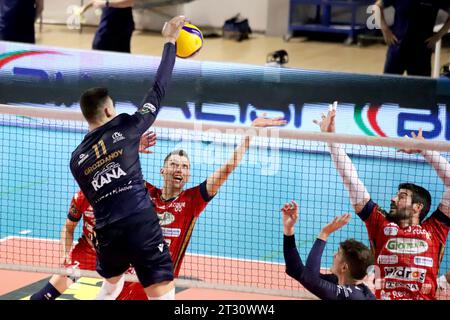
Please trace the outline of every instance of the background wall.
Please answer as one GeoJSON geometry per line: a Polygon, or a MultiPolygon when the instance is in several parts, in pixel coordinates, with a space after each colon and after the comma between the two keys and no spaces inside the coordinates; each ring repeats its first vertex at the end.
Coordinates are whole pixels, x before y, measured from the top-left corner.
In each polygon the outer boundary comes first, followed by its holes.
{"type": "MultiPolygon", "coordinates": [[[[239,13],[244,17],[248,18],[252,29],[258,32],[263,32],[271,36],[282,36],[287,33],[289,14],[289,0],[196,0],[185,4],[161,7],[150,10],[144,10],[138,9],[134,10],[136,29],[159,30],[166,19],[178,14],[184,14],[190,18],[193,23],[203,27],[221,28],[225,20],[239,13]]],[[[44,22],[57,23],[66,23],[69,14],[67,10],[72,5],[80,5],[89,1],[85,0],[45,0],[44,22]]],[[[315,6],[304,6],[299,6],[293,10],[295,19],[303,22],[315,16],[315,6]]],[[[348,20],[350,16],[347,10],[336,9],[332,11],[333,20],[342,21],[348,20]]],[[[97,25],[100,18],[91,9],[86,15],[86,24],[97,25]]],[[[358,22],[364,23],[367,18],[366,7],[361,7],[358,11],[357,18],[358,22]]],[[[391,7],[385,12],[388,23],[392,23],[394,11],[391,7]]],[[[445,12],[440,12],[438,22],[445,20],[446,16],[445,12]]],[[[136,7],[147,1],[145,0],[136,0],[136,7]]]]}
{"type": "MultiPolygon", "coordinates": [[[[207,26],[220,28],[223,24],[225,20],[239,13],[243,16],[249,19],[251,27],[256,31],[264,32],[266,30],[268,17],[268,2],[273,0],[198,0],[184,4],[172,6],[159,7],[153,10],[144,10],[138,9],[134,10],[135,21],[137,29],[159,30],[168,16],[173,16],[177,14],[184,14],[190,18],[192,22],[200,26],[207,26]]],[[[65,23],[69,15],[67,12],[68,7],[72,5],[79,5],[84,1],[78,0],[45,0],[44,22],[65,23]]],[[[98,24],[99,18],[90,10],[86,15],[86,24],[98,24]]],[[[138,4],[145,1],[137,1],[138,4]]]]}

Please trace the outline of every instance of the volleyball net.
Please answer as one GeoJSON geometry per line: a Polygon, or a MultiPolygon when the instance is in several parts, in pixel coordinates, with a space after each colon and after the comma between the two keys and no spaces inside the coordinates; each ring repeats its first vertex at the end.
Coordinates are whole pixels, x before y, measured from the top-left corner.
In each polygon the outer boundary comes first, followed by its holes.
{"type": "MultiPolygon", "coordinates": [[[[196,221],[176,286],[211,288],[263,293],[293,297],[310,298],[314,297],[286,274],[283,253],[283,228],[280,210],[284,203],[295,199],[299,204],[299,219],[295,231],[298,250],[304,262],[320,229],[336,215],[353,211],[346,189],[330,158],[327,142],[339,143],[349,155],[372,198],[387,210],[400,182],[412,182],[425,187],[432,195],[431,213],[437,207],[445,188],[435,171],[420,155],[400,153],[399,149],[407,148],[439,151],[444,158],[449,159],[450,142],[333,134],[277,128],[260,128],[165,120],[157,120],[151,130],[157,134],[157,144],[151,148],[153,153],[140,155],[144,178],[159,188],[164,186],[160,171],[167,153],[182,148],[189,156],[191,167],[186,189],[200,184],[230,158],[244,136],[251,136],[251,144],[243,159],[196,221]]],[[[70,154],[82,140],[88,129],[80,112],[43,109],[32,107],[0,105],[0,269],[100,277],[95,271],[62,267],[60,238],[72,197],[79,189],[69,170],[70,154]]],[[[331,266],[333,254],[344,239],[354,238],[369,245],[365,224],[354,214],[350,223],[329,238],[322,260],[323,272],[331,266]]],[[[450,269],[450,255],[445,251],[441,262],[440,275],[450,269]]],[[[74,239],[80,238],[82,224],[80,220],[74,239]]],[[[126,280],[137,281],[134,276],[128,275],[126,280]]]]}

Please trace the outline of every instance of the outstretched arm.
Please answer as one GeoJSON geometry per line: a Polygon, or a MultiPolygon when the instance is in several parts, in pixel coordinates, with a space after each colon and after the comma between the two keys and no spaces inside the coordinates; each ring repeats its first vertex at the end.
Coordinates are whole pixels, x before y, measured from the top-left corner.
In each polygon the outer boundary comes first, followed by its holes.
{"type": "Polygon", "coordinates": [[[296,247],[294,232],[294,227],[298,219],[298,204],[294,201],[289,202],[291,203],[287,203],[281,208],[282,214],[282,218],[284,230],[283,245],[283,249],[284,257],[286,265],[286,272],[288,275],[301,283],[302,281],[304,266],[296,247]]]}
{"type": "Polygon", "coordinates": [[[337,284],[321,278],[320,270],[321,260],[328,236],[332,233],[346,225],[350,219],[351,215],[349,214],[343,214],[342,216],[336,217],[329,223],[322,228],[309,254],[305,265],[302,284],[310,291],[321,299],[328,300],[333,300],[340,299],[342,294],[337,284]]]}
{"type": "MultiPolygon", "coordinates": [[[[328,143],[329,148],[332,160],[339,174],[343,180],[345,186],[349,193],[351,203],[356,213],[360,213],[370,199],[370,195],[364,185],[359,178],[356,169],[344,149],[341,148],[338,144],[332,143],[328,143]]],[[[313,120],[320,128],[322,132],[335,133],[335,119],[337,104],[335,101],[330,107],[327,115],[322,114],[322,120],[313,120]]]]}
{"type": "MultiPolygon", "coordinates": [[[[232,173],[242,160],[245,154],[248,150],[250,146],[251,138],[250,136],[245,136],[242,140],[240,144],[234,151],[229,159],[217,170],[208,177],[206,187],[208,194],[211,197],[215,195],[228,178],[231,173],[232,173]]],[[[257,118],[252,122],[252,127],[260,127],[279,126],[283,125],[287,122],[280,118],[268,118],[260,117],[262,118],[257,118]]]]}
{"type": "MultiPolygon", "coordinates": [[[[409,154],[414,153],[421,153],[425,159],[435,170],[437,174],[445,185],[445,191],[442,199],[439,206],[439,210],[447,216],[450,217],[450,166],[449,162],[436,151],[426,150],[421,150],[403,149],[399,151],[401,151],[409,154]]],[[[422,128],[420,128],[417,135],[413,131],[411,134],[412,138],[419,140],[424,140],[422,128]]]]}
{"type": "Polygon", "coordinates": [[[136,114],[139,115],[142,121],[138,124],[141,133],[145,132],[152,124],[155,120],[160,108],[161,102],[165,95],[166,89],[172,76],[172,72],[174,67],[176,55],[176,50],[175,43],[181,30],[185,23],[186,19],[184,16],[178,16],[165,23],[162,32],[162,34],[166,41],[163,52],[160,64],[158,68],[153,86],[144,98],[138,111],[136,114]]]}

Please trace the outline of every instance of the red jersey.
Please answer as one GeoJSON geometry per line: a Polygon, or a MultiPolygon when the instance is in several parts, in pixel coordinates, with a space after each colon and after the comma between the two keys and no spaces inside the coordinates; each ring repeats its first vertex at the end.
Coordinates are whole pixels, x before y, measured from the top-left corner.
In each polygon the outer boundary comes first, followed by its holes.
{"type": "Polygon", "coordinates": [[[74,222],[79,222],[82,217],[83,219],[83,234],[86,238],[90,240],[92,246],[93,236],[93,232],[95,224],[95,219],[93,209],[84,195],[80,189],[74,196],[71,201],[69,212],[67,218],[74,222]]]}
{"type": "Polygon", "coordinates": [[[206,180],[198,186],[182,191],[177,197],[165,201],[161,199],[162,190],[146,182],[146,186],[149,192],[161,225],[164,238],[169,246],[170,253],[173,261],[174,269],[174,276],[178,277],[181,266],[196,220],[212,198],[208,194],[206,188],[206,180]]]}
{"type": "Polygon", "coordinates": [[[420,225],[410,226],[401,229],[395,222],[390,222],[377,204],[370,200],[359,214],[366,224],[369,238],[379,272],[379,276],[382,280],[381,285],[376,287],[376,295],[378,299],[393,300],[413,299],[418,300],[427,300],[435,298],[439,266],[443,256],[446,240],[450,227],[450,219],[437,209],[433,214],[420,225]]]}

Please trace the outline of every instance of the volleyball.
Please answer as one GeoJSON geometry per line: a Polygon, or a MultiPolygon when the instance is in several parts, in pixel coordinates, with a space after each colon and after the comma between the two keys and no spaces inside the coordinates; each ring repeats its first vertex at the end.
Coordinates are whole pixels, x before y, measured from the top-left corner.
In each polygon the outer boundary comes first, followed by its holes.
{"type": "Polygon", "coordinates": [[[179,36],[176,41],[176,53],[177,57],[184,58],[189,58],[193,56],[200,51],[203,45],[203,36],[199,28],[191,24],[185,24],[180,32],[179,36]]]}

